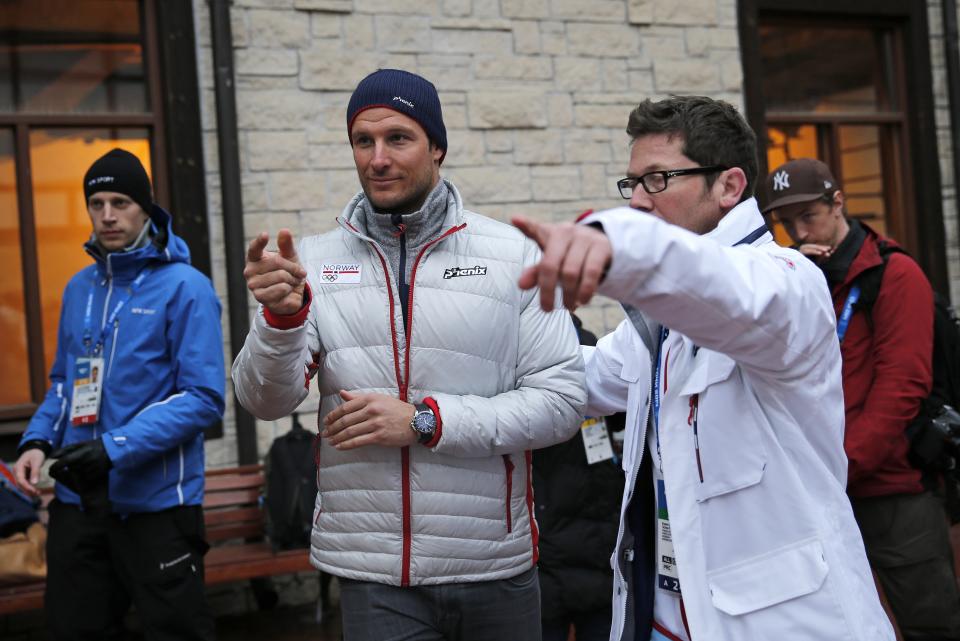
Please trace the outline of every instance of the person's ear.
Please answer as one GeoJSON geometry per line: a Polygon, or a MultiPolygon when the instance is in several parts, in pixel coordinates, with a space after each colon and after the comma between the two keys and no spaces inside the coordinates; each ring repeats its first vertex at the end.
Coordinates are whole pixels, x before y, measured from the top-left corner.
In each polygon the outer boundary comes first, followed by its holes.
{"type": "Polygon", "coordinates": [[[844,196],[842,191],[838,190],[834,192],[833,199],[833,203],[832,207],[842,215],[844,207],[844,196]]]}
{"type": "Polygon", "coordinates": [[[725,211],[733,208],[738,204],[747,185],[747,179],[744,171],[738,167],[734,167],[721,172],[714,185],[714,189],[719,190],[719,202],[721,209],[725,211]]]}

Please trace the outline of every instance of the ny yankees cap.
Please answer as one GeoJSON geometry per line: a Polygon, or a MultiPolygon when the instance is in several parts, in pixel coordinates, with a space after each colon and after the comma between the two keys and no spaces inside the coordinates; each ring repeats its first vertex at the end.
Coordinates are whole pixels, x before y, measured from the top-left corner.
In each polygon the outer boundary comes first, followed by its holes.
{"type": "Polygon", "coordinates": [[[789,161],[780,166],[769,174],[765,182],[765,196],[766,204],[762,210],[764,214],[774,209],[791,204],[816,200],[826,194],[831,194],[840,188],[827,165],[819,160],[810,158],[802,158],[789,161]]]}

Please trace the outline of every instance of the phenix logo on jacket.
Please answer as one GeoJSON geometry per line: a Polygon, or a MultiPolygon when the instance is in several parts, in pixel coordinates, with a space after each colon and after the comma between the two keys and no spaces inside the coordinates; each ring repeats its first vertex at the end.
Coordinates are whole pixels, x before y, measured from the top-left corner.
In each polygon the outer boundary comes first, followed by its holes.
{"type": "Polygon", "coordinates": [[[464,276],[482,276],[487,274],[487,267],[477,265],[479,266],[466,268],[456,267],[445,269],[443,278],[447,279],[464,276]]]}

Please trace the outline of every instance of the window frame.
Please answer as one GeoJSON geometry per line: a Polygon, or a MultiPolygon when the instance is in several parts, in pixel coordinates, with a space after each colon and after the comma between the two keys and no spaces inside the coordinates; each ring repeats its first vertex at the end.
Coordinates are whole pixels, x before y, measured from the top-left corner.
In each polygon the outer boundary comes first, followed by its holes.
{"type": "MultiPolygon", "coordinates": [[[[760,176],[767,176],[766,147],[767,115],[761,79],[763,75],[759,30],[760,22],[785,20],[798,25],[805,20],[830,20],[833,24],[873,25],[894,30],[892,75],[901,88],[905,101],[896,112],[903,128],[901,132],[902,153],[893,159],[896,187],[904,209],[900,215],[901,227],[890,231],[902,235],[902,241],[924,270],[937,291],[948,291],[947,266],[940,168],[938,155],[926,3],[904,2],[897,0],[740,0],[738,6],[740,38],[747,120],[758,134],[760,176]]],[[[858,123],[886,124],[891,112],[851,115],[858,123]]],[[[804,123],[816,124],[813,114],[791,114],[781,111],[772,121],[783,124],[783,117],[802,116],[804,123]]],[[[829,117],[841,125],[848,117],[844,117],[829,117]]]]}

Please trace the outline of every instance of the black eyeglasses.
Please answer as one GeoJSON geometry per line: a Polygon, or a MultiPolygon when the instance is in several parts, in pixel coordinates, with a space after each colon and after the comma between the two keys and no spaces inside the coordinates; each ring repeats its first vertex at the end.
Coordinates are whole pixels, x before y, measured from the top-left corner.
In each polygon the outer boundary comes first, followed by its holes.
{"type": "Polygon", "coordinates": [[[617,186],[621,195],[625,199],[630,199],[637,184],[641,185],[648,194],[653,194],[661,192],[667,188],[669,179],[677,176],[715,173],[727,170],[728,167],[717,165],[712,166],[650,172],[638,177],[628,177],[617,181],[617,186]]]}

